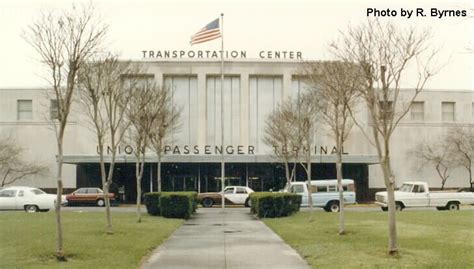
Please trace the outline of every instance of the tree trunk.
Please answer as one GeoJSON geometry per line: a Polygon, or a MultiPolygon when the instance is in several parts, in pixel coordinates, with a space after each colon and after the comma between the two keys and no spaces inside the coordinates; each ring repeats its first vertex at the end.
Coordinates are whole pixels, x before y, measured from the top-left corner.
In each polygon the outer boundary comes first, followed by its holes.
{"type": "Polygon", "coordinates": [[[140,160],[140,156],[137,156],[136,167],[136,178],[137,190],[136,207],[137,223],[141,223],[141,179],[143,174],[144,164],[145,155],[144,154],[141,156],[142,160],[141,158],[140,160]]]}
{"type": "Polygon", "coordinates": [[[110,213],[110,200],[108,196],[109,190],[108,178],[112,168],[113,170],[112,163],[109,167],[109,173],[107,176],[106,170],[105,163],[103,155],[103,145],[100,141],[99,144],[99,153],[100,165],[102,184],[102,188],[104,192],[104,197],[106,216],[107,221],[106,228],[106,233],[109,234],[113,234],[113,232],[110,213]]]}
{"type": "Polygon", "coordinates": [[[286,180],[288,184],[291,184],[291,180],[290,176],[289,165],[288,161],[286,160],[284,164],[285,166],[285,174],[286,180]]]}
{"type": "Polygon", "coordinates": [[[309,212],[309,220],[312,221],[313,221],[313,202],[312,198],[311,179],[311,162],[310,147],[308,147],[307,164],[307,182],[308,196],[309,212]]]}
{"type": "Polygon", "coordinates": [[[158,154],[157,172],[157,191],[160,192],[162,191],[161,184],[161,152],[156,154],[158,154]]]}
{"type": "Polygon", "coordinates": [[[339,216],[339,235],[344,235],[345,233],[345,227],[344,206],[343,188],[342,183],[342,147],[340,143],[338,143],[337,149],[336,170],[337,178],[337,182],[339,194],[339,205],[340,209],[339,216]]]}
{"type": "Polygon", "coordinates": [[[394,190],[395,189],[393,177],[391,170],[390,160],[388,156],[384,156],[381,164],[385,183],[387,191],[388,207],[389,245],[388,243],[388,254],[392,256],[397,255],[398,253],[397,231],[396,226],[396,208],[394,190]]]}
{"type": "Polygon", "coordinates": [[[55,207],[56,219],[56,237],[57,235],[56,244],[56,256],[57,260],[62,261],[67,261],[64,253],[63,244],[63,236],[61,216],[61,204],[63,187],[62,176],[63,154],[63,143],[62,145],[63,137],[63,131],[60,132],[58,139],[58,153],[57,162],[58,166],[57,175],[57,194],[55,207]]]}

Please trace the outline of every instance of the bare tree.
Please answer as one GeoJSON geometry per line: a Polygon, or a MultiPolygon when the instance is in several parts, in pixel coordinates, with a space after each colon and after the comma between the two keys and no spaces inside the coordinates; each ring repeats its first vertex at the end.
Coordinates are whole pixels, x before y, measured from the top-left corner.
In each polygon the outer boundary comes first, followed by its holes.
{"type": "Polygon", "coordinates": [[[73,98],[78,72],[84,63],[101,45],[109,27],[100,21],[92,6],[77,9],[74,5],[72,9],[58,13],[51,12],[43,13],[38,19],[30,25],[24,35],[25,40],[34,48],[41,61],[46,67],[48,71],[48,80],[54,92],[58,107],[58,119],[54,126],[56,133],[58,153],[57,158],[58,169],[57,177],[56,225],[57,229],[56,256],[59,261],[66,261],[63,246],[63,236],[60,212],[63,186],[62,177],[63,151],[63,139],[73,98]]]}
{"type": "Polygon", "coordinates": [[[291,183],[296,164],[290,172],[290,161],[296,158],[296,153],[293,149],[294,145],[294,139],[296,134],[296,130],[293,121],[296,114],[295,104],[294,100],[288,99],[279,105],[275,112],[269,115],[265,122],[265,133],[263,141],[269,146],[273,147],[273,152],[277,160],[283,163],[285,167],[285,176],[287,183],[291,183]]]}
{"type": "Polygon", "coordinates": [[[134,153],[136,160],[136,175],[137,195],[136,204],[137,222],[141,222],[141,213],[140,209],[141,205],[141,198],[142,194],[141,189],[141,180],[143,175],[147,148],[150,146],[150,135],[160,112],[160,92],[162,92],[161,88],[154,83],[145,78],[145,81],[132,89],[127,109],[127,115],[128,119],[131,123],[131,138],[134,145],[134,153]]]}
{"type": "Polygon", "coordinates": [[[474,188],[473,173],[474,149],[474,131],[468,127],[458,127],[450,130],[446,139],[448,144],[449,153],[449,157],[457,164],[463,167],[467,170],[469,183],[471,188],[474,188]]]}
{"type": "Polygon", "coordinates": [[[436,168],[437,173],[441,180],[441,190],[443,190],[446,182],[449,177],[448,169],[452,166],[452,161],[449,152],[450,152],[449,145],[443,140],[439,139],[438,141],[424,141],[417,146],[414,150],[411,155],[415,157],[420,160],[422,165],[432,165],[436,168]]]}
{"type": "Polygon", "coordinates": [[[167,138],[173,133],[177,131],[180,127],[180,121],[181,109],[172,103],[172,93],[169,88],[163,87],[157,87],[158,94],[157,99],[157,104],[158,114],[156,119],[154,122],[149,134],[150,143],[157,156],[157,188],[158,192],[161,192],[161,163],[167,138]]]}
{"type": "Polygon", "coordinates": [[[293,122],[297,132],[294,137],[295,141],[293,143],[301,146],[298,148],[294,148],[296,154],[301,155],[300,164],[305,170],[307,177],[306,181],[308,192],[308,202],[310,210],[309,216],[309,220],[313,221],[313,211],[312,190],[311,177],[312,179],[311,160],[311,154],[315,136],[319,105],[317,105],[318,99],[315,91],[310,91],[302,94],[296,99],[296,110],[293,115],[293,122]]]}
{"type": "Polygon", "coordinates": [[[44,165],[38,164],[35,162],[30,162],[23,160],[22,156],[23,150],[20,146],[18,146],[9,138],[2,138],[0,141],[0,173],[1,179],[0,188],[5,186],[27,177],[37,175],[46,175],[49,171],[48,167],[44,165]]]}
{"type": "Polygon", "coordinates": [[[79,97],[86,110],[89,119],[97,138],[102,185],[104,193],[106,217],[107,220],[106,231],[109,235],[113,233],[112,222],[110,211],[110,202],[109,191],[112,183],[117,150],[130,123],[125,118],[125,113],[129,98],[129,89],[134,86],[135,81],[132,79],[126,79],[126,86],[124,79],[129,74],[136,71],[129,62],[120,62],[116,56],[108,54],[104,57],[98,58],[85,64],[79,75],[79,97]],[[106,142],[110,143],[107,149],[111,154],[108,169],[107,171],[104,158],[105,152],[106,142]]]}
{"type": "Polygon", "coordinates": [[[344,202],[342,180],[342,159],[344,144],[348,137],[353,125],[350,114],[350,108],[354,107],[356,103],[358,93],[361,89],[362,83],[359,77],[359,71],[357,67],[352,64],[345,62],[326,62],[321,64],[307,63],[304,66],[305,75],[308,79],[319,101],[321,118],[330,128],[334,140],[336,145],[336,171],[340,205],[339,220],[339,235],[345,234],[344,202]]]}
{"type": "Polygon", "coordinates": [[[391,139],[393,134],[400,122],[408,112],[414,100],[424,88],[426,83],[437,71],[431,69],[430,64],[437,52],[428,52],[430,44],[430,34],[427,30],[419,33],[413,29],[400,30],[391,23],[381,23],[376,20],[357,26],[349,26],[347,32],[341,34],[341,41],[332,43],[332,52],[338,60],[358,65],[364,82],[364,86],[360,93],[367,106],[372,136],[369,137],[359,122],[355,121],[377,151],[383,174],[388,198],[389,231],[388,250],[389,255],[398,255],[398,250],[394,194],[395,184],[395,178],[391,166],[391,139]],[[407,71],[418,70],[418,78],[414,87],[401,94],[401,84],[407,71]]]}

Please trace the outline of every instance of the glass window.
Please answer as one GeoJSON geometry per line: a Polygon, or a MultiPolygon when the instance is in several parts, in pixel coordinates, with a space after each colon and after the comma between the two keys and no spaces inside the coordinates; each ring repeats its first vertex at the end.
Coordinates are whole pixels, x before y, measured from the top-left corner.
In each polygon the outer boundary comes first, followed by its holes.
{"type": "Polygon", "coordinates": [[[404,184],[400,187],[399,191],[404,192],[411,192],[412,186],[411,184],[404,184]]]}
{"type": "Polygon", "coordinates": [[[422,193],[426,192],[425,191],[424,185],[419,185],[419,189],[418,192],[422,193]]]}
{"type": "Polygon", "coordinates": [[[54,120],[59,118],[59,111],[58,100],[54,99],[50,100],[50,119],[54,120]]]}
{"type": "Polygon", "coordinates": [[[411,120],[414,121],[423,121],[424,119],[424,102],[413,102],[412,106],[411,107],[411,120]]]}
{"type": "MultiPolygon", "coordinates": [[[[240,77],[224,77],[224,116],[224,144],[231,145],[238,145],[240,141],[240,77]]],[[[221,108],[221,78],[216,76],[209,76],[207,79],[206,93],[207,98],[206,103],[207,127],[207,144],[212,145],[221,145],[221,108]]]]}
{"type": "Polygon", "coordinates": [[[419,193],[419,185],[414,185],[412,191],[413,192],[417,193],[418,191],[419,193]]]}
{"type": "Polygon", "coordinates": [[[88,194],[97,194],[98,192],[96,188],[88,188],[87,191],[88,194]]]}
{"type": "Polygon", "coordinates": [[[20,190],[18,194],[19,197],[23,197],[24,195],[24,191],[22,190],[20,190]]]}
{"type": "Polygon", "coordinates": [[[442,121],[445,122],[454,122],[455,120],[455,102],[442,102],[442,121]]]}
{"type": "Polygon", "coordinates": [[[198,113],[197,78],[196,76],[164,76],[164,84],[172,93],[172,103],[181,110],[181,113],[179,123],[179,128],[171,134],[170,139],[171,139],[170,144],[177,145],[193,145],[197,144],[197,140],[198,128],[202,127],[198,125],[198,113]]]}
{"type": "Polygon", "coordinates": [[[327,192],[327,187],[325,186],[317,186],[317,192],[327,192]]]}
{"type": "Polygon", "coordinates": [[[73,193],[78,194],[85,194],[86,193],[86,189],[85,189],[82,188],[77,190],[73,193]]]}
{"type": "Polygon", "coordinates": [[[332,185],[327,187],[329,193],[330,192],[336,192],[337,190],[337,186],[336,185],[332,185]]]}
{"type": "Polygon", "coordinates": [[[293,185],[291,189],[291,192],[294,193],[304,193],[304,186],[302,185],[293,185]]]}
{"type": "Polygon", "coordinates": [[[225,190],[225,194],[233,194],[234,192],[234,188],[229,188],[225,190]]]}
{"type": "Polygon", "coordinates": [[[245,188],[237,188],[237,193],[242,194],[246,194],[247,192],[245,188]]]}
{"type": "Polygon", "coordinates": [[[0,192],[0,197],[15,197],[17,191],[15,190],[4,190],[0,192]]]}
{"type": "Polygon", "coordinates": [[[379,104],[379,119],[381,120],[386,119],[388,120],[392,118],[393,110],[393,102],[391,101],[380,101],[379,104]]]}
{"type": "Polygon", "coordinates": [[[274,112],[282,100],[282,76],[256,76],[254,77],[250,77],[249,82],[249,144],[255,146],[256,152],[260,153],[271,152],[271,148],[263,143],[265,125],[265,121],[269,114],[274,112]]]}
{"type": "Polygon", "coordinates": [[[17,100],[17,119],[20,120],[31,120],[32,118],[32,100],[17,100]]]}
{"type": "Polygon", "coordinates": [[[31,191],[31,192],[37,195],[45,194],[45,192],[39,189],[34,189],[32,190],[31,191]]]}

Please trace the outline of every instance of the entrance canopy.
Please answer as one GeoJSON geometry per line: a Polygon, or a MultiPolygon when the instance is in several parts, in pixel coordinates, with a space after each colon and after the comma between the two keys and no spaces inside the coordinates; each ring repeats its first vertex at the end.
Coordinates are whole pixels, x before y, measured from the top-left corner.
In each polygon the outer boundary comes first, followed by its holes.
{"type": "MultiPolygon", "coordinates": [[[[163,163],[220,163],[222,158],[221,155],[165,155],[161,158],[163,163]]],[[[276,163],[281,162],[272,155],[225,155],[224,159],[226,163],[276,163]]],[[[375,164],[379,162],[377,155],[352,155],[343,155],[342,159],[343,163],[364,164],[375,164]]],[[[89,163],[99,163],[99,155],[64,155],[64,163],[72,164],[89,163]]],[[[336,155],[312,155],[312,163],[336,163],[336,155]]],[[[133,163],[137,160],[134,155],[118,155],[116,158],[116,163],[133,163]]],[[[145,162],[150,163],[158,162],[156,155],[151,155],[146,157],[145,162]]],[[[104,158],[105,162],[110,162],[111,157],[107,155],[104,158]]]]}

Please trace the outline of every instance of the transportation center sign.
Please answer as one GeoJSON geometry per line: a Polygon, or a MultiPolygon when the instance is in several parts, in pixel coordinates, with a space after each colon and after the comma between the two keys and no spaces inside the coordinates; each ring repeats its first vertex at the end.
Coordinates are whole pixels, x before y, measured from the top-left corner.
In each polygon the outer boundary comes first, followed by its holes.
{"type": "MultiPolygon", "coordinates": [[[[221,59],[222,50],[142,50],[142,58],[159,59],[221,59]]],[[[271,59],[301,60],[302,60],[302,52],[298,51],[272,51],[262,50],[257,53],[257,55],[250,58],[271,59]]],[[[224,58],[229,59],[247,59],[247,51],[231,50],[229,51],[224,51],[223,54],[224,58]]]]}

